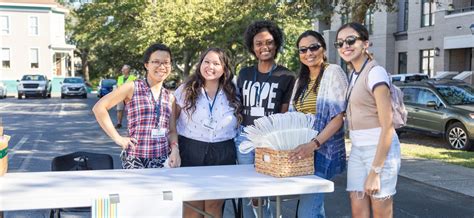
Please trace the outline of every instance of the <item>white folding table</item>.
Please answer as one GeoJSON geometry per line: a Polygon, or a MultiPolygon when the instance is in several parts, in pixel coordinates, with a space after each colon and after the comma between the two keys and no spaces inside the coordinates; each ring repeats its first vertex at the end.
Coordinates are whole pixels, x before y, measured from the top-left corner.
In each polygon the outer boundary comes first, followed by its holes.
{"type": "Polygon", "coordinates": [[[0,211],[76,207],[87,207],[92,205],[93,200],[100,196],[114,195],[119,197],[118,211],[119,217],[153,216],[170,217],[182,217],[182,201],[242,198],[247,197],[279,196],[312,193],[325,193],[334,191],[334,184],[330,181],[312,175],[308,176],[277,178],[257,173],[252,165],[233,165],[231,166],[189,167],[166,169],[111,170],[16,173],[7,173],[4,177],[0,177],[0,211]]]}

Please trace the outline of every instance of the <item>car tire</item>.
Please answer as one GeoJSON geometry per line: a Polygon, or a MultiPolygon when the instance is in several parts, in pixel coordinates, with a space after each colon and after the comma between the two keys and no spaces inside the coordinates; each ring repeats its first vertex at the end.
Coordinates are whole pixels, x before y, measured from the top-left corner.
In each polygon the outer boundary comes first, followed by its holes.
{"type": "Polygon", "coordinates": [[[18,99],[22,99],[22,95],[20,94],[18,94],[18,99]]]}
{"type": "Polygon", "coordinates": [[[452,124],[447,128],[445,135],[446,140],[451,148],[457,150],[470,150],[470,149],[472,145],[472,141],[469,140],[469,136],[466,130],[466,129],[462,123],[457,122],[452,124]]]}
{"type": "Polygon", "coordinates": [[[64,99],[65,97],[65,95],[63,94],[61,94],[61,99],[64,99]]]}
{"type": "Polygon", "coordinates": [[[85,95],[82,95],[82,98],[87,99],[87,94],[83,94],[85,95]]]}

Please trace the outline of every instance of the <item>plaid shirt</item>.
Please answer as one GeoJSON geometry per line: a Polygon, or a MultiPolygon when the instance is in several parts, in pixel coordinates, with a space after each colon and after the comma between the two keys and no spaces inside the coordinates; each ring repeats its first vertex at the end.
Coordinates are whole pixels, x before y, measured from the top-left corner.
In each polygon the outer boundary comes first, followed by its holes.
{"type": "MultiPolygon", "coordinates": [[[[162,87],[161,102],[154,102],[150,87],[149,88],[145,80],[134,81],[134,92],[131,101],[127,104],[128,108],[128,128],[130,137],[137,139],[138,143],[134,150],[127,148],[128,155],[143,158],[154,158],[168,156],[170,150],[168,144],[169,124],[172,107],[170,100],[172,95],[170,91],[162,87]],[[162,128],[166,129],[165,137],[153,138],[150,136],[153,128],[161,129],[162,128]],[[157,118],[155,108],[160,105],[160,113],[159,124],[157,118]]],[[[160,98],[156,96],[158,100],[160,98]]]]}

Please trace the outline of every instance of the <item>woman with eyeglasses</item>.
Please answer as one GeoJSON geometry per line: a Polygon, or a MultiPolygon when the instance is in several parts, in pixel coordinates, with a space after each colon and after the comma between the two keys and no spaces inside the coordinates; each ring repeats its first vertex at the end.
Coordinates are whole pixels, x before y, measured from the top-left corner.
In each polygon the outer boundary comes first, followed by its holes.
{"type": "Polygon", "coordinates": [[[358,23],[348,23],[339,28],[335,45],[339,54],[352,68],[350,83],[347,96],[348,104],[346,111],[350,137],[352,145],[350,157],[348,162],[347,189],[350,193],[352,217],[370,217],[371,211],[374,217],[393,217],[393,197],[396,191],[397,178],[400,166],[400,143],[392,123],[392,112],[390,92],[390,79],[386,70],[375,61],[367,50],[370,44],[368,31],[364,26],[358,23]]]}
{"type": "MultiPolygon", "coordinates": [[[[304,144],[300,145],[290,153],[290,160],[294,161],[314,154],[315,160],[315,175],[319,176],[326,179],[331,179],[336,175],[344,171],[346,166],[343,121],[343,114],[346,106],[345,95],[348,84],[347,77],[343,70],[337,65],[327,63],[327,59],[325,55],[326,48],[326,44],[322,35],[316,31],[308,30],[301,34],[297,40],[296,46],[299,52],[300,68],[299,75],[294,88],[291,102],[290,109],[309,114],[314,114],[316,118],[316,123],[314,128],[320,133],[310,141],[304,144]]],[[[300,202],[298,210],[298,217],[325,217],[324,202],[324,194],[318,193],[316,194],[308,194],[300,196],[300,202]]]]}
{"type": "MultiPolygon", "coordinates": [[[[171,126],[171,139],[172,143],[179,142],[180,152],[182,163],[181,167],[195,166],[236,165],[236,153],[234,139],[236,137],[239,124],[241,120],[240,109],[240,103],[237,98],[235,85],[232,83],[233,75],[230,64],[230,60],[223,50],[218,48],[211,48],[201,54],[202,55],[194,73],[190,76],[188,80],[177,89],[174,94],[176,101],[173,107],[173,118],[175,126],[171,126]]],[[[214,217],[222,217],[222,206],[225,200],[207,200],[188,202],[192,205],[210,214],[214,217]]],[[[184,207],[184,217],[203,217],[198,213],[188,207],[184,207]]]]}
{"type": "Polygon", "coordinates": [[[111,139],[123,149],[121,154],[122,166],[125,169],[156,168],[164,167],[164,163],[168,158],[170,167],[179,167],[180,163],[179,151],[176,143],[170,143],[169,136],[169,129],[171,120],[172,108],[174,98],[171,92],[163,87],[163,81],[168,77],[171,72],[172,57],[171,51],[166,45],[160,44],[153,44],[147,48],[144,54],[144,67],[146,71],[145,79],[124,84],[112,92],[100,99],[95,105],[93,109],[97,122],[111,139]],[[124,101],[128,108],[128,136],[121,136],[114,127],[111,119],[107,111],[119,103],[124,101]]]}

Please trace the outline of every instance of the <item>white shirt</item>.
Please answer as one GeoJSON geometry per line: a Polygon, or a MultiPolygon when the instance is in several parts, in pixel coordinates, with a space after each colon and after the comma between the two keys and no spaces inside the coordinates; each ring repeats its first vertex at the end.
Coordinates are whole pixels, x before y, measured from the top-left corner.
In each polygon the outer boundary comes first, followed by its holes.
{"type": "MultiPolygon", "coordinates": [[[[370,146],[377,145],[380,137],[381,131],[381,127],[366,129],[355,130],[351,130],[349,133],[352,145],[357,146],[370,146]]],[[[377,84],[386,83],[388,87],[390,83],[390,78],[388,74],[384,68],[380,66],[375,66],[369,71],[368,80],[368,89],[372,92],[377,84]]],[[[356,79],[359,75],[354,74],[350,82],[350,91],[355,83],[356,79]]],[[[396,134],[393,135],[396,137],[396,134]]]]}
{"type": "Polygon", "coordinates": [[[176,99],[176,103],[182,108],[177,122],[177,133],[182,136],[195,140],[214,143],[233,139],[237,134],[237,119],[234,114],[235,109],[230,106],[226,96],[222,89],[219,90],[215,97],[215,101],[212,112],[213,129],[208,128],[204,125],[209,122],[211,115],[209,105],[212,104],[213,99],[207,99],[204,89],[200,89],[201,92],[196,101],[196,108],[194,112],[191,112],[191,116],[190,118],[184,108],[185,106],[185,93],[183,92],[185,84],[183,84],[173,93],[176,99]]]}
{"type": "MultiPolygon", "coordinates": [[[[374,87],[376,84],[385,83],[387,84],[387,87],[390,83],[390,78],[388,74],[384,68],[380,66],[375,66],[369,71],[368,80],[368,86],[367,88],[373,92],[374,87]]],[[[358,76],[358,74],[353,74],[350,82],[350,86],[351,86],[349,90],[353,88],[352,87],[355,83],[356,80],[358,76]]]]}

